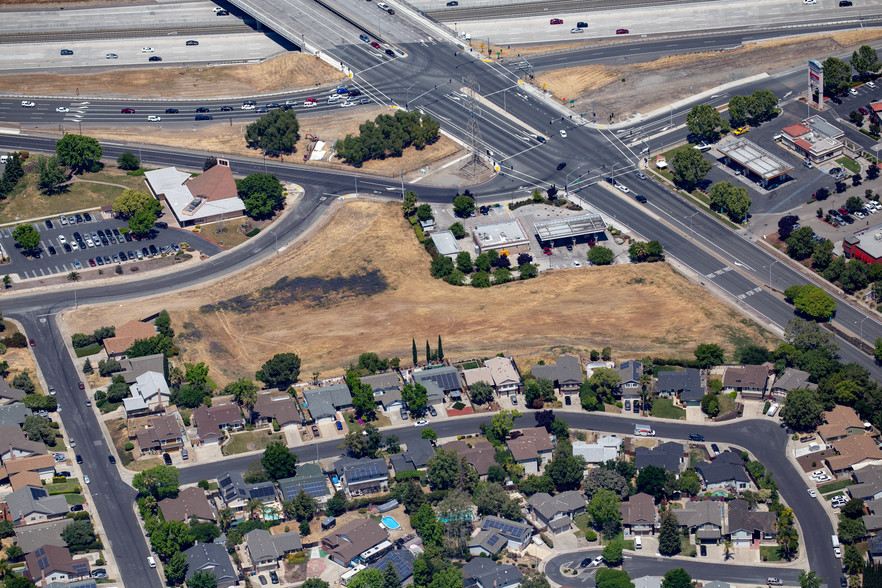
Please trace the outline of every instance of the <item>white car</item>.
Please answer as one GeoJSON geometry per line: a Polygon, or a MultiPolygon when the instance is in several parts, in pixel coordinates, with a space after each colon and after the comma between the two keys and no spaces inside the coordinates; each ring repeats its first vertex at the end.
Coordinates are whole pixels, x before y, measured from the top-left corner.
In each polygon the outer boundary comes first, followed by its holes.
{"type": "Polygon", "coordinates": [[[420,419],[414,423],[414,426],[417,427],[427,426],[429,423],[428,421],[424,419],[420,419]]]}
{"type": "Polygon", "coordinates": [[[581,267],[582,265],[580,261],[578,260],[574,260],[573,263],[573,267],[581,267]]]}
{"type": "Polygon", "coordinates": [[[153,556],[148,556],[147,560],[148,562],[149,567],[154,568],[156,568],[156,564],[155,560],[153,556]]]}
{"type": "Polygon", "coordinates": [[[860,211],[856,211],[852,213],[855,217],[860,219],[865,218],[866,214],[865,216],[864,213],[860,211]]]}
{"type": "Polygon", "coordinates": [[[86,484],[90,484],[91,481],[88,475],[84,475],[84,481],[86,484]]]}
{"type": "Polygon", "coordinates": [[[855,96],[859,95],[858,94],[857,90],[854,88],[850,88],[849,90],[849,94],[855,96]]]}
{"type": "Polygon", "coordinates": [[[147,46],[141,48],[141,52],[144,53],[153,53],[154,51],[155,50],[151,47],[147,46]]]}
{"type": "Polygon", "coordinates": [[[815,490],[813,489],[808,489],[808,493],[812,498],[816,498],[817,495],[815,490]]]}
{"type": "Polygon", "coordinates": [[[347,101],[340,104],[340,107],[344,107],[343,108],[355,106],[358,103],[351,101],[347,101]]]}
{"type": "Polygon", "coordinates": [[[62,113],[66,113],[70,112],[70,109],[66,107],[57,107],[56,110],[56,112],[62,113]]]}
{"type": "Polygon", "coordinates": [[[252,104],[243,104],[241,107],[242,110],[254,110],[256,107],[256,105],[252,104]]]}
{"type": "Polygon", "coordinates": [[[875,89],[876,87],[875,83],[871,81],[870,81],[865,84],[868,88],[875,89]]]}
{"type": "Polygon", "coordinates": [[[378,8],[379,8],[383,10],[388,10],[388,5],[384,3],[379,3],[377,4],[378,8]]]}
{"type": "Polygon", "coordinates": [[[624,193],[628,193],[630,192],[629,188],[620,183],[616,185],[616,188],[620,190],[620,191],[624,193]]]}
{"type": "Polygon", "coordinates": [[[583,29],[579,28],[572,28],[571,30],[571,34],[576,34],[583,33],[584,31],[583,29]]]}
{"type": "Polygon", "coordinates": [[[25,100],[21,102],[21,106],[27,108],[31,108],[35,107],[35,102],[25,100]]]}
{"type": "Polygon", "coordinates": [[[594,567],[599,566],[602,562],[603,564],[603,556],[601,555],[602,556],[598,556],[591,562],[591,566],[594,567]]]}
{"type": "Polygon", "coordinates": [[[560,136],[563,138],[567,138],[567,134],[565,130],[560,130],[560,136]]]}
{"type": "Polygon", "coordinates": [[[835,547],[834,550],[834,556],[838,559],[842,558],[841,557],[841,550],[839,547],[835,547]]]}
{"type": "Polygon", "coordinates": [[[117,59],[118,57],[118,55],[114,53],[107,53],[105,56],[106,59],[117,59]]]}
{"type": "Polygon", "coordinates": [[[63,245],[65,242],[66,244],[66,239],[64,235],[60,235],[58,238],[59,243],[63,245]]]}
{"type": "Polygon", "coordinates": [[[150,122],[161,122],[161,116],[152,115],[147,117],[147,121],[150,122]]]}

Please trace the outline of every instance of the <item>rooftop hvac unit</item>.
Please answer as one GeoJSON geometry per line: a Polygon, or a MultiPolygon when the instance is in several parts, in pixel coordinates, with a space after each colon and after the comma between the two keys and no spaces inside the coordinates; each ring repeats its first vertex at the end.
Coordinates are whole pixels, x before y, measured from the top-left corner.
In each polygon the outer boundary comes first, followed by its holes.
{"type": "Polygon", "coordinates": [[[878,232],[874,234],[874,239],[878,241],[882,241],[882,232],[878,232]]]}

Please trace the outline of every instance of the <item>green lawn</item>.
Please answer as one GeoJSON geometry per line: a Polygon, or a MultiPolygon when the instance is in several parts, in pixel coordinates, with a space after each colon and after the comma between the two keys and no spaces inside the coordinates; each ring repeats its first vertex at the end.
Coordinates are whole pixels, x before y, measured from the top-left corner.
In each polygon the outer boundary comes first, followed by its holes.
{"type": "Polygon", "coordinates": [[[84,504],[86,501],[85,497],[80,494],[64,494],[65,498],[67,501],[68,505],[84,504]]]}
{"type": "Polygon", "coordinates": [[[44,487],[49,494],[53,495],[79,492],[81,490],[78,480],[74,479],[70,479],[68,482],[60,483],[54,483],[46,484],[44,487]]]}
{"type": "Polygon", "coordinates": [[[285,439],[284,435],[280,433],[268,435],[265,429],[257,431],[245,432],[232,434],[231,439],[223,448],[224,455],[230,455],[252,451],[265,449],[271,443],[275,441],[280,441],[285,443],[285,439]]]}
{"type": "Polygon", "coordinates": [[[844,488],[853,484],[853,480],[849,479],[841,480],[817,486],[817,490],[821,493],[824,494],[843,489],[844,488]]]}
{"type": "Polygon", "coordinates": [[[778,546],[760,546],[760,551],[761,561],[766,561],[777,562],[782,560],[778,546]]]}
{"type": "Polygon", "coordinates": [[[590,521],[591,519],[589,513],[582,513],[574,519],[573,523],[574,522],[578,528],[583,534],[590,529],[590,521]]]}
{"type": "Polygon", "coordinates": [[[705,460],[705,455],[703,451],[699,449],[691,449],[690,452],[690,467],[694,467],[696,464],[705,460]]]}
{"type": "Polygon", "coordinates": [[[662,398],[657,398],[652,401],[652,406],[651,415],[655,417],[679,420],[685,420],[686,413],[685,409],[674,406],[672,399],[662,398]]]}
{"type": "Polygon", "coordinates": [[[860,173],[860,165],[854,160],[848,157],[843,157],[836,160],[836,162],[843,166],[845,168],[849,170],[852,174],[856,174],[860,173]]]}
{"type": "Polygon", "coordinates": [[[97,343],[93,343],[85,347],[75,349],[76,356],[79,358],[99,353],[103,348],[101,344],[97,343]]]}
{"type": "Polygon", "coordinates": [[[718,415],[723,415],[728,413],[736,409],[736,402],[726,393],[722,393],[717,396],[719,401],[720,410],[718,415]]]}

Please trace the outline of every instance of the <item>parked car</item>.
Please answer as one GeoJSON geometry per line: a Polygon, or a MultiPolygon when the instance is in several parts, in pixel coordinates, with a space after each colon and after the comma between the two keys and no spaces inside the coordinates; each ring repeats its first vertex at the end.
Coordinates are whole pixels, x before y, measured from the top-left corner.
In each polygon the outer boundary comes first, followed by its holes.
{"type": "Polygon", "coordinates": [[[435,406],[429,406],[428,409],[429,414],[434,417],[438,416],[437,415],[437,410],[433,407],[435,406]]]}
{"type": "Polygon", "coordinates": [[[320,437],[320,432],[317,426],[316,425],[312,425],[311,429],[313,436],[317,438],[320,437]]]}

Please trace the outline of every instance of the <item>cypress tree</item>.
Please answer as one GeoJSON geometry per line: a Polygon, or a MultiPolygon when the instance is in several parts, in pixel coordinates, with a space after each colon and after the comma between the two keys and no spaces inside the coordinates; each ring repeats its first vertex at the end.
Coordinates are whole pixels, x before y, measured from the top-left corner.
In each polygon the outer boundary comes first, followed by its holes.
{"type": "Polygon", "coordinates": [[[412,339],[412,354],[413,364],[416,365],[418,361],[417,352],[417,348],[415,343],[415,339],[412,339]]]}
{"type": "Polygon", "coordinates": [[[444,358],[442,343],[441,337],[439,333],[438,340],[437,351],[437,355],[439,360],[443,360],[444,358]]]}
{"type": "Polygon", "coordinates": [[[429,362],[432,360],[430,346],[427,339],[426,344],[426,361],[429,362]]]}

